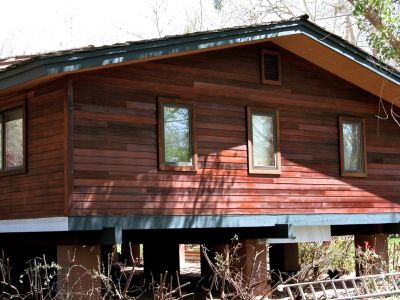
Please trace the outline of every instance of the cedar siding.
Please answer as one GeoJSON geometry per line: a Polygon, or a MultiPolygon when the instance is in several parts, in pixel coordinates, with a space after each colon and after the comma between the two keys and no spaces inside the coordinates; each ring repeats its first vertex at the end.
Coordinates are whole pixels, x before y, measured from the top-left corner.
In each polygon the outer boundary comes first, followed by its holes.
{"type": "MultiPolygon", "coordinates": [[[[311,64],[304,60],[271,44],[246,46],[118,67],[72,75],[73,89],[72,199],[69,205],[69,215],[161,215],[258,214],[358,213],[400,212],[400,139],[399,128],[391,121],[381,121],[377,132],[378,98],[311,64]],[[198,158],[198,170],[193,173],[158,170],[157,123],[157,97],[168,97],[193,101],[195,105],[195,123],[198,158]],[[249,175],[247,161],[246,106],[278,109],[280,119],[281,175],[249,175]],[[368,178],[340,177],[338,116],[358,116],[366,119],[367,162],[368,178]],[[260,71],[260,55],[262,48],[281,51],[282,86],[261,84],[260,71]]],[[[38,152],[49,151],[56,157],[42,163],[49,169],[58,167],[61,151],[51,143],[38,152]]],[[[62,187],[56,179],[46,181],[47,187],[62,192],[62,187]]],[[[58,146],[61,142],[54,133],[50,138],[58,146]]],[[[63,131],[53,123],[48,121],[57,133],[63,131]]],[[[39,112],[43,114],[56,104],[52,104],[39,112]]],[[[57,212],[60,207],[58,202],[51,202],[57,212]]],[[[45,196],[46,202],[53,198],[45,196]]]]}
{"type": "Polygon", "coordinates": [[[66,90],[64,81],[55,81],[43,86],[33,88],[26,92],[15,95],[0,97],[0,108],[25,100],[25,116],[26,144],[25,148],[26,162],[25,171],[14,174],[1,173],[0,182],[0,214],[2,219],[15,219],[60,216],[64,215],[64,157],[65,153],[64,148],[64,102],[66,90]]]}

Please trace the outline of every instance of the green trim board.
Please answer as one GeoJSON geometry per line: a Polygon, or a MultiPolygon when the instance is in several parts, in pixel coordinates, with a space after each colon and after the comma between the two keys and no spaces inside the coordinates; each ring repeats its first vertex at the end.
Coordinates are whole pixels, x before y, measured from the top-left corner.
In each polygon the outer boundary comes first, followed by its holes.
{"type": "Polygon", "coordinates": [[[375,59],[371,59],[371,55],[352,45],[341,38],[325,30],[308,20],[307,15],[289,20],[253,26],[240,27],[169,37],[158,39],[99,47],[91,47],[74,50],[64,51],[35,56],[31,59],[0,71],[0,90],[9,88],[33,80],[52,75],[59,75],[70,72],[83,71],[98,67],[114,65],[126,62],[132,62],[147,59],[160,59],[167,56],[188,53],[193,51],[210,50],[226,46],[234,46],[251,42],[258,42],[289,35],[304,34],[322,44],[371,70],[386,79],[400,85],[400,73],[375,59]]]}
{"type": "Polygon", "coordinates": [[[112,216],[98,216],[68,217],[68,227],[70,231],[79,230],[100,230],[103,228],[114,227],[118,226],[125,230],[167,229],[182,229],[213,228],[231,228],[262,227],[274,227],[277,221],[275,217],[261,215],[251,216],[238,216],[216,215],[201,216],[195,215],[197,216],[112,216]]]}
{"type": "Polygon", "coordinates": [[[104,228],[113,228],[118,227],[122,230],[170,229],[220,228],[240,228],[269,227],[277,225],[311,226],[330,225],[349,225],[372,224],[385,224],[400,223],[400,213],[384,213],[380,214],[342,214],[294,215],[222,215],[192,216],[110,216],[84,216],[68,217],[68,231],[91,230],[100,230],[104,228]]]}
{"type": "Polygon", "coordinates": [[[238,228],[245,229],[275,227],[288,226],[288,233],[290,237],[292,226],[316,226],[347,225],[386,224],[392,226],[397,223],[400,229],[400,213],[381,213],[379,214],[329,214],[309,215],[305,214],[293,215],[207,215],[185,216],[181,215],[173,216],[144,216],[140,215],[124,216],[78,216],[25,219],[0,220],[0,233],[44,232],[92,231],[103,231],[112,232],[111,236],[116,236],[119,241],[121,238],[121,232],[124,230],[134,230],[193,229],[231,229],[238,228]]]}
{"type": "Polygon", "coordinates": [[[48,218],[40,218],[18,219],[0,220],[0,233],[7,233],[30,232],[60,232],[69,230],[68,221],[68,217],[50,217],[48,218]]]}

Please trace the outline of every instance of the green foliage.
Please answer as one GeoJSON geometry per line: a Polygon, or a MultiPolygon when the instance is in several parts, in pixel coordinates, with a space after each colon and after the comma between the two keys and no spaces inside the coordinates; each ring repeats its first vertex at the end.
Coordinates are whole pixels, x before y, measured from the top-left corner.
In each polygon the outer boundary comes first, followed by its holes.
{"type": "Polygon", "coordinates": [[[354,272],[356,262],[363,275],[369,275],[377,271],[381,272],[398,272],[400,269],[400,238],[396,237],[389,238],[388,243],[388,264],[380,254],[376,253],[374,247],[367,242],[362,246],[354,247],[354,243],[353,236],[341,236],[337,237],[333,237],[331,242],[299,243],[299,261],[301,269],[309,267],[318,267],[319,274],[325,273],[330,269],[336,269],[341,272],[345,273],[354,272]]]}
{"type": "Polygon", "coordinates": [[[191,251],[200,251],[200,244],[186,244],[186,250],[191,251]]]}
{"type": "Polygon", "coordinates": [[[393,0],[353,0],[353,15],[357,18],[359,28],[363,31],[367,33],[367,41],[378,57],[385,61],[392,61],[399,66],[400,62],[400,2],[393,0]]]}
{"type": "Polygon", "coordinates": [[[214,5],[214,9],[218,11],[221,11],[223,7],[223,0],[215,0],[213,1],[214,5]]]}
{"type": "Polygon", "coordinates": [[[326,274],[329,269],[336,269],[345,273],[352,272],[355,268],[354,257],[355,259],[353,236],[341,236],[339,237],[333,237],[331,242],[323,242],[299,243],[299,258],[300,268],[304,269],[310,266],[317,268],[319,273],[324,273],[326,274]]]}

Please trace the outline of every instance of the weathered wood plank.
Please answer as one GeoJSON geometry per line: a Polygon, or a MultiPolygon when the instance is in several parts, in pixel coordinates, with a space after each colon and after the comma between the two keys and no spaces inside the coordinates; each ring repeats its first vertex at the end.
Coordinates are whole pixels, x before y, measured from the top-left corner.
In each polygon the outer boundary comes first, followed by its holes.
{"type": "MultiPolygon", "coordinates": [[[[64,206],[64,166],[63,157],[64,147],[63,96],[65,92],[63,81],[57,81],[33,89],[29,93],[21,96],[26,100],[26,141],[26,150],[27,162],[26,173],[15,175],[3,176],[0,181],[0,214],[2,219],[46,217],[63,215],[62,210],[64,206]]],[[[15,102],[18,98],[10,99],[15,102]]],[[[0,98],[0,110],[2,101],[0,98]]]]}

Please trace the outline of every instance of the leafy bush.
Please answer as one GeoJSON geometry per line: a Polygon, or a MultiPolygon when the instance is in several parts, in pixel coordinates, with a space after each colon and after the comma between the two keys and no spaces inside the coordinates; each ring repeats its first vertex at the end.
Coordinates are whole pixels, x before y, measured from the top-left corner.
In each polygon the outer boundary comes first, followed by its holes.
{"type": "Polygon", "coordinates": [[[304,269],[309,267],[313,267],[315,280],[320,274],[327,274],[328,270],[337,270],[342,273],[352,273],[355,269],[355,253],[353,236],[340,236],[338,237],[333,237],[331,242],[321,242],[299,243],[299,259],[300,269],[304,269]]]}

